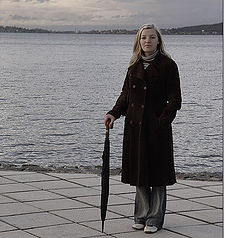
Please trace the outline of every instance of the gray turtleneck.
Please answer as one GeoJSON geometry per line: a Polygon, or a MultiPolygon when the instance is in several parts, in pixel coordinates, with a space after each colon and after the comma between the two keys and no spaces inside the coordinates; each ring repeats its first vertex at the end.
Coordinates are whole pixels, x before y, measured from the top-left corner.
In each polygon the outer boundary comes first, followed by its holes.
{"type": "Polygon", "coordinates": [[[150,62],[154,60],[158,52],[158,50],[156,50],[152,55],[148,56],[146,56],[142,55],[143,62],[144,70],[150,65],[150,62]]]}

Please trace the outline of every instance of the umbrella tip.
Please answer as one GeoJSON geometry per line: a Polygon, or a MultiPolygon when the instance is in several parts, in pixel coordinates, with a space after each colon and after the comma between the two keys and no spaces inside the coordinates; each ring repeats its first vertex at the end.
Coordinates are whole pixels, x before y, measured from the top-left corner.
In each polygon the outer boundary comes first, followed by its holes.
{"type": "Polygon", "coordinates": [[[104,222],[102,222],[102,234],[104,231],[104,222]]]}

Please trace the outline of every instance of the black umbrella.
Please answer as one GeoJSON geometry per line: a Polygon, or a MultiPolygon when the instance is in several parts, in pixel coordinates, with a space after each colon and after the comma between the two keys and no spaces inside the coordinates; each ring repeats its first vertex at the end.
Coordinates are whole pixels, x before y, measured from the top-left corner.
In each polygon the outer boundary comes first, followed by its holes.
{"type": "Polygon", "coordinates": [[[102,157],[103,162],[102,165],[102,177],[101,184],[102,188],[101,197],[101,211],[102,229],[102,233],[104,229],[104,223],[106,215],[107,209],[108,200],[109,192],[109,164],[110,150],[109,131],[109,123],[110,121],[107,122],[106,130],[106,134],[104,146],[104,149],[102,157]]]}

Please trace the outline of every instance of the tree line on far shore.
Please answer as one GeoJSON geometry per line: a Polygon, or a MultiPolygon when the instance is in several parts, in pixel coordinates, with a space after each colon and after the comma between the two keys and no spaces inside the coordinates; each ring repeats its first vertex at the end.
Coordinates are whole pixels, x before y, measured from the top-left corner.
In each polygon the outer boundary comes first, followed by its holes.
{"type": "MultiPolygon", "coordinates": [[[[58,31],[42,29],[39,28],[31,29],[21,27],[11,26],[0,26],[0,32],[15,33],[51,33],[78,34],[136,34],[137,30],[116,29],[108,30],[98,30],[82,31],[78,30],[72,31],[58,31]]],[[[178,28],[160,29],[161,33],[165,35],[222,35],[223,33],[223,23],[218,23],[216,24],[202,25],[183,27],[178,28]]]]}

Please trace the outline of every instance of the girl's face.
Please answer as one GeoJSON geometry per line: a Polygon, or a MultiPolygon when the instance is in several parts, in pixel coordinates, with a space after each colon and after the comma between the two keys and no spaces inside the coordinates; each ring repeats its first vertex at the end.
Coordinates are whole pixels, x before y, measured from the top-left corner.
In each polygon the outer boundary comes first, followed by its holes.
{"type": "Polygon", "coordinates": [[[158,37],[156,31],[153,29],[144,29],[141,34],[140,38],[140,42],[141,48],[143,51],[145,56],[149,56],[153,54],[156,51],[158,43],[159,43],[158,37]]]}

